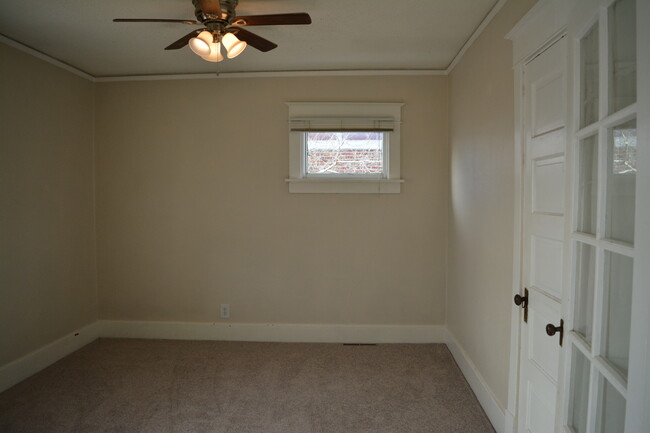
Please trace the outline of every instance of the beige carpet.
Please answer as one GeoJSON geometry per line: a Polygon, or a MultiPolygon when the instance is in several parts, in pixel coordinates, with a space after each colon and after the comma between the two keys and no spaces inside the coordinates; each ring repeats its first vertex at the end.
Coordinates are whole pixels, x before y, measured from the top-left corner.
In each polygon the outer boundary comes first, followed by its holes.
{"type": "Polygon", "coordinates": [[[290,433],[329,432],[404,432],[485,433],[493,430],[445,345],[406,345],[349,346],[338,344],[295,344],[194,341],[100,339],[10,389],[0,394],[0,432],[147,432],[158,433],[241,432],[290,433]]]}

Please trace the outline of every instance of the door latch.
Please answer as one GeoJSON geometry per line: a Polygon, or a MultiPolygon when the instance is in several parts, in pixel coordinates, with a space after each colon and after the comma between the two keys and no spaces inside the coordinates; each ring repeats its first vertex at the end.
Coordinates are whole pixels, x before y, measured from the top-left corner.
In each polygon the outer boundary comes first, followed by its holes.
{"type": "Polygon", "coordinates": [[[524,290],[524,294],[523,298],[520,294],[516,294],[514,297],[514,302],[517,306],[521,306],[524,310],[524,320],[527,324],[528,314],[528,303],[529,297],[528,290],[526,287],[524,290]]]}

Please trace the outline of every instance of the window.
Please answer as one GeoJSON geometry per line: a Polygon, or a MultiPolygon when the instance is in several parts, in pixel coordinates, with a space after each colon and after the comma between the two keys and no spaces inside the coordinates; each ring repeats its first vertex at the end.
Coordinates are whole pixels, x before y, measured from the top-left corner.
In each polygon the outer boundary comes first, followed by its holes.
{"type": "Polygon", "coordinates": [[[320,131],[322,132],[305,132],[303,139],[305,146],[305,176],[329,176],[372,177],[384,178],[386,165],[384,159],[384,146],[388,139],[383,132],[344,131],[334,132],[320,131]]]}
{"type": "Polygon", "coordinates": [[[289,103],[290,145],[290,176],[287,180],[290,193],[399,193],[402,180],[399,176],[399,133],[402,103],[289,103]]]}

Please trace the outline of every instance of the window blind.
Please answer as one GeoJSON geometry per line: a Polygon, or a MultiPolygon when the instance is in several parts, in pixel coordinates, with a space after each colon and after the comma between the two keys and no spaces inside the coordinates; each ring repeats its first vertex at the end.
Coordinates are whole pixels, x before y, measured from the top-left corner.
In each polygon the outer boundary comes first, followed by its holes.
{"type": "Polygon", "coordinates": [[[291,131],[300,132],[340,132],[344,131],[367,132],[393,132],[397,123],[393,118],[292,118],[289,122],[291,131]]]}

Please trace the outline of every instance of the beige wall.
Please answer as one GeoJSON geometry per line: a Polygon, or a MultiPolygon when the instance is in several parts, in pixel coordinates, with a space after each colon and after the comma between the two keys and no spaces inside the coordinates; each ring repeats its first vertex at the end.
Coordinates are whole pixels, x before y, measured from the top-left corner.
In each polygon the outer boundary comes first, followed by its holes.
{"type": "Polygon", "coordinates": [[[97,200],[100,318],[177,321],[219,321],[219,303],[231,304],[231,322],[366,324],[443,324],[445,320],[445,274],[448,178],[447,131],[448,123],[447,78],[443,76],[403,77],[331,77],[228,79],[107,83],[97,84],[96,127],[97,200]],[[288,175],[287,101],[339,101],[404,102],[402,134],[402,175],[406,181],[400,195],[344,194],[289,194],[285,179],[288,175]]]}
{"type": "Polygon", "coordinates": [[[96,319],[96,300],[93,193],[93,83],[0,43],[0,246],[0,366],[32,351],[96,319]]]}
{"type": "Polygon", "coordinates": [[[451,187],[449,217],[449,244],[447,322],[449,329],[472,360],[504,409],[507,403],[513,249],[514,197],[514,80],[512,65],[512,45],[503,37],[536,0],[510,0],[475,42],[450,75],[450,137],[451,187]]]}
{"type": "Polygon", "coordinates": [[[3,343],[0,365],[96,318],[93,268],[92,147],[94,121],[97,216],[99,319],[218,321],[219,303],[231,303],[233,323],[442,324],[446,322],[504,407],[507,395],[513,220],[513,79],[510,43],[502,38],[535,0],[510,0],[449,76],[267,78],[103,83],[95,85],[95,104],[92,84],[31,57],[1,45],[2,199],[2,220],[3,264],[0,333],[3,343]],[[404,101],[402,136],[402,174],[406,182],[400,195],[303,195],[287,193],[288,156],[287,101],[404,101]]]}

